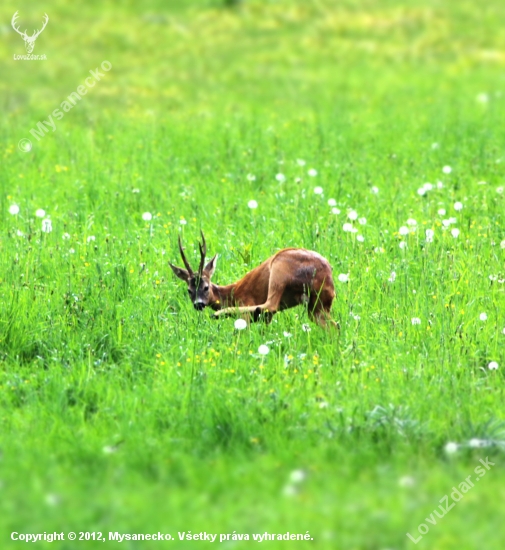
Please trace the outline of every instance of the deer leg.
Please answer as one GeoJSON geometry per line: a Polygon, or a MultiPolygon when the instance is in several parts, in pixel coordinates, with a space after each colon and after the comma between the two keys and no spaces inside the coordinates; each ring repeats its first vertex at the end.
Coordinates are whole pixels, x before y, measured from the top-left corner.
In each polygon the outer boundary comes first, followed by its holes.
{"type": "Polygon", "coordinates": [[[215,314],[215,318],[222,316],[227,316],[235,314],[252,313],[253,319],[256,323],[263,315],[263,319],[267,324],[271,322],[273,315],[278,311],[283,293],[286,286],[286,281],[284,280],[278,281],[274,283],[275,279],[275,274],[272,270],[270,277],[267,299],[263,304],[249,306],[231,307],[220,310],[215,314]]]}

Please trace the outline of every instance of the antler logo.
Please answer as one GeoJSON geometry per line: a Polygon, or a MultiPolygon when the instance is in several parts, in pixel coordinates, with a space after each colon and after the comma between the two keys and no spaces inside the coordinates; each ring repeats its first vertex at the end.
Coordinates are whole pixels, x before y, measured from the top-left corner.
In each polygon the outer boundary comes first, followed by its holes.
{"type": "Polygon", "coordinates": [[[46,26],[49,20],[47,14],[44,15],[43,24],[42,28],[39,30],[35,30],[31,36],[28,35],[26,30],[23,32],[19,30],[19,26],[16,28],[16,22],[18,15],[18,10],[13,16],[11,23],[14,30],[20,34],[24,41],[27,53],[31,54],[33,52],[35,41],[40,34],[46,26]]]}

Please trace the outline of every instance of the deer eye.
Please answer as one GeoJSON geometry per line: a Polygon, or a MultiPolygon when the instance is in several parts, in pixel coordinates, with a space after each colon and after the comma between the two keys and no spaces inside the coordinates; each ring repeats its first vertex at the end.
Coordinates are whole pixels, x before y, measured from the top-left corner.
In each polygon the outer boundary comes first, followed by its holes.
{"type": "Polygon", "coordinates": [[[191,295],[192,292],[191,289],[188,289],[188,293],[191,295]]]}
{"type": "Polygon", "coordinates": [[[208,291],[209,290],[209,286],[208,285],[204,287],[204,291],[208,291]]]}

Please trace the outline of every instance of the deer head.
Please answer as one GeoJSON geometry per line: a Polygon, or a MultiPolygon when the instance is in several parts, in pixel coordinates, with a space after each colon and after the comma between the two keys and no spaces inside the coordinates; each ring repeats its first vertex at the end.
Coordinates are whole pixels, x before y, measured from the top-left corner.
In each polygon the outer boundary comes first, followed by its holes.
{"type": "Polygon", "coordinates": [[[42,31],[43,31],[47,24],[49,19],[46,13],[44,16],[42,29],[38,30],[35,30],[31,36],[27,35],[27,31],[23,32],[19,30],[19,27],[16,27],[16,22],[18,15],[17,10],[11,21],[12,26],[14,30],[20,34],[24,41],[27,53],[32,53],[34,48],[35,41],[42,31]]]}
{"type": "Polygon", "coordinates": [[[176,276],[187,283],[189,296],[195,308],[200,311],[213,302],[214,300],[211,283],[211,278],[215,271],[217,259],[217,253],[205,266],[206,244],[203,233],[201,231],[202,243],[199,243],[200,255],[201,256],[198,271],[194,272],[185,256],[180,237],[180,235],[178,241],[180,253],[186,269],[169,264],[176,276]]]}

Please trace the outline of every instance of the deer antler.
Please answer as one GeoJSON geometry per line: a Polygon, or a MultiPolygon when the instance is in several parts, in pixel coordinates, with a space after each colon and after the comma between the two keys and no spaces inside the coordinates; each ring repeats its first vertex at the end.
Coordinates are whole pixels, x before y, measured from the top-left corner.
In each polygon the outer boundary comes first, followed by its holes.
{"type": "Polygon", "coordinates": [[[34,31],[34,33],[32,36],[33,39],[37,38],[44,29],[46,26],[49,20],[48,15],[46,14],[44,14],[43,25],[41,29],[37,31],[34,31]]]}
{"type": "Polygon", "coordinates": [[[185,266],[190,276],[192,276],[194,272],[193,271],[188,261],[185,256],[184,252],[184,248],[182,246],[180,235],[179,236],[178,241],[180,253],[185,266]]]}
{"type": "Polygon", "coordinates": [[[206,251],[207,253],[205,237],[204,236],[203,231],[201,231],[202,243],[203,244],[199,243],[199,246],[201,258],[198,272],[200,276],[202,275],[204,267],[205,261],[206,251]]]}
{"type": "Polygon", "coordinates": [[[18,16],[18,11],[16,11],[11,21],[11,24],[14,30],[24,37],[27,37],[26,31],[26,29],[24,33],[18,29],[20,28],[18,27],[16,27],[16,20],[18,16]]]}

